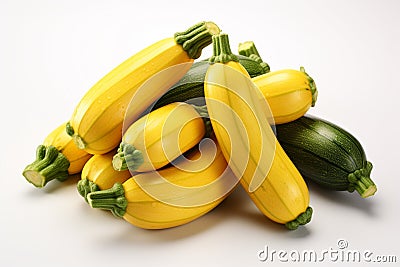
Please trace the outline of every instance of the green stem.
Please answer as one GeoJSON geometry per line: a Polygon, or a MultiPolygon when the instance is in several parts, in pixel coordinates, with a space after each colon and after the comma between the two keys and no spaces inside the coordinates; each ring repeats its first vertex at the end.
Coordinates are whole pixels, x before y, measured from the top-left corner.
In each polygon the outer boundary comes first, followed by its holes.
{"type": "Polygon", "coordinates": [[[308,223],[311,221],[313,211],[311,207],[307,207],[306,211],[300,214],[297,218],[292,221],[285,224],[286,227],[290,230],[294,230],[298,228],[298,226],[307,224],[308,223]]]}
{"type": "Polygon", "coordinates": [[[100,189],[97,184],[93,183],[95,182],[90,181],[86,178],[84,178],[77,183],[77,189],[79,193],[83,198],[84,196],[85,201],[88,202],[87,197],[88,194],[94,192],[99,191],[100,189]]]}
{"type": "Polygon", "coordinates": [[[230,61],[234,61],[238,62],[238,60],[237,56],[232,53],[229,42],[229,38],[227,34],[223,34],[215,35],[212,37],[213,47],[213,55],[209,60],[210,63],[226,63],[230,61]]]}
{"type": "Polygon", "coordinates": [[[72,126],[71,126],[70,122],[67,122],[66,127],[66,131],[68,135],[72,137],[73,136],[75,132],[72,126]]]}
{"type": "Polygon", "coordinates": [[[318,94],[318,92],[314,79],[305,72],[305,68],[301,66],[300,69],[300,71],[304,73],[308,78],[310,89],[310,90],[312,94],[312,101],[311,106],[314,107],[317,100],[318,94]]]}
{"type": "Polygon", "coordinates": [[[69,136],[71,136],[76,145],[79,149],[85,149],[86,145],[86,143],[83,139],[83,138],[79,136],[79,135],[75,133],[75,131],[71,125],[69,121],[66,125],[66,131],[69,136]]]}
{"type": "Polygon", "coordinates": [[[261,57],[253,41],[247,41],[243,43],[241,43],[239,44],[238,51],[239,55],[243,55],[249,57],[251,56],[249,55],[255,55],[261,58],[261,57]]]}
{"type": "Polygon", "coordinates": [[[40,188],[45,186],[50,180],[56,179],[60,181],[65,181],[68,177],[68,170],[70,163],[68,159],[60,152],[53,146],[49,146],[39,145],[36,151],[36,158],[34,162],[26,166],[22,174],[26,179],[27,181],[31,183],[35,186],[40,188]]]}
{"type": "Polygon", "coordinates": [[[262,60],[262,59],[253,41],[247,41],[243,43],[241,43],[239,44],[238,51],[239,55],[245,56],[250,58],[259,63],[262,68],[265,72],[266,73],[270,72],[270,68],[268,64],[262,60]]]}
{"type": "Polygon", "coordinates": [[[194,25],[183,32],[177,32],[174,36],[176,43],[182,45],[183,48],[188,54],[192,59],[197,59],[201,54],[202,49],[207,46],[212,42],[212,35],[219,34],[220,30],[216,24],[212,22],[201,22],[194,25]]]}
{"type": "Polygon", "coordinates": [[[351,192],[355,190],[364,198],[374,195],[377,190],[376,186],[370,177],[370,174],[372,170],[373,166],[371,162],[367,161],[366,167],[355,171],[347,176],[350,183],[349,187],[349,191],[351,192]]]}
{"type": "Polygon", "coordinates": [[[144,161],[142,152],[141,151],[136,149],[133,145],[123,142],[122,141],[116,153],[114,156],[112,161],[113,165],[113,168],[118,171],[124,171],[129,169],[131,172],[134,171],[143,164],[144,161]]]}
{"type": "Polygon", "coordinates": [[[115,183],[112,188],[89,193],[87,196],[88,204],[93,208],[97,208],[101,209],[110,210],[116,217],[121,217],[125,214],[128,203],[127,199],[125,197],[125,192],[122,183],[115,183]]]}

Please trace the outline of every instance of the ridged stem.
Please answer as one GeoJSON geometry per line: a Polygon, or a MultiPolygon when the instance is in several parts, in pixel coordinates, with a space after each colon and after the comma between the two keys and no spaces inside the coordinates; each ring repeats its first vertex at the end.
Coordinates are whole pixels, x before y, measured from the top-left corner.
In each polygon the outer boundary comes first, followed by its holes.
{"type": "Polygon", "coordinates": [[[203,48],[211,44],[212,40],[212,35],[219,34],[220,30],[216,24],[212,22],[201,22],[194,25],[183,32],[177,32],[174,36],[176,43],[182,45],[183,50],[185,50],[192,59],[197,59],[201,54],[203,48]]]}
{"type": "Polygon", "coordinates": [[[305,72],[305,68],[301,66],[300,69],[300,71],[304,73],[308,78],[310,89],[310,90],[312,94],[312,101],[311,106],[314,107],[317,100],[318,94],[318,92],[314,79],[309,75],[305,72]]]}
{"type": "Polygon", "coordinates": [[[350,183],[349,188],[348,190],[351,192],[355,190],[364,198],[374,195],[377,190],[376,186],[370,177],[370,174],[372,170],[373,166],[371,162],[367,161],[367,163],[366,167],[355,171],[347,176],[350,183]]]}
{"type": "Polygon", "coordinates": [[[247,56],[248,57],[259,63],[262,68],[265,72],[266,73],[270,72],[270,68],[268,64],[262,60],[262,59],[253,41],[247,41],[243,43],[241,43],[239,44],[238,51],[239,55],[247,56]]]}
{"type": "Polygon", "coordinates": [[[70,123],[69,121],[66,125],[66,131],[69,136],[71,136],[74,142],[79,149],[85,149],[86,145],[85,141],[80,136],[76,134],[73,128],[70,123]]]}
{"type": "Polygon", "coordinates": [[[68,170],[70,163],[68,159],[60,152],[53,146],[49,146],[39,145],[36,151],[36,158],[34,162],[26,166],[23,172],[23,176],[25,177],[27,181],[31,183],[35,186],[40,188],[45,186],[50,180],[56,179],[60,181],[65,181],[68,177],[68,170]]]}
{"type": "Polygon", "coordinates": [[[142,152],[141,151],[136,149],[133,145],[123,142],[122,141],[116,153],[113,157],[112,164],[113,164],[113,168],[118,171],[124,171],[129,169],[130,171],[134,171],[143,164],[144,161],[142,152]]]}
{"type": "Polygon", "coordinates": [[[86,178],[84,178],[77,183],[77,190],[81,196],[85,199],[86,202],[88,202],[87,197],[88,194],[94,192],[99,191],[100,189],[97,184],[93,183],[95,182],[90,181],[86,178]]]}
{"type": "Polygon", "coordinates": [[[256,55],[259,57],[261,57],[253,41],[245,41],[247,42],[240,43],[238,47],[238,52],[241,56],[242,55],[249,57],[251,55],[256,55]]]}
{"type": "Polygon", "coordinates": [[[311,207],[307,207],[306,211],[300,214],[297,218],[292,221],[285,224],[286,228],[287,228],[290,230],[294,230],[298,228],[298,226],[307,224],[308,223],[311,221],[313,211],[311,207]]]}
{"type": "Polygon", "coordinates": [[[213,54],[211,58],[210,56],[209,62],[212,63],[226,63],[230,61],[234,61],[238,62],[238,60],[237,56],[232,53],[229,42],[229,38],[227,34],[221,33],[223,34],[215,35],[212,37],[213,49],[213,54]]]}
{"type": "Polygon", "coordinates": [[[125,192],[123,187],[121,183],[115,183],[112,188],[89,193],[87,197],[88,202],[91,207],[100,209],[109,210],[117,217],[121,217],[125,214],[128,203],[127,199],[125,197],[125,192]]]}

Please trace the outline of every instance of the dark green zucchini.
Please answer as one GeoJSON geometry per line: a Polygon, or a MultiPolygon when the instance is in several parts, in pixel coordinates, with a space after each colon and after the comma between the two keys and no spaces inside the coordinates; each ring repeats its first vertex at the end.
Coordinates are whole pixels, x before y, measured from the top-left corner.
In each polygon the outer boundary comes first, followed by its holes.
{"type": "Polygon", "coordinates": [[[270,72],[270,68],[268,64],[262,61],[262,60],[259,56],[252,54],[248,56],[240,55],[236,55],[238,58],[239,62],[246,70],[249,74],[251,78],[270,72]]]}
{"type": "MultiPolygon", "coordinates": [[[[176,102],[184,102],[193,99],[204,98],[204,81],[207,70],[210,64],[206,61],[199,61],[195,62],[185,75],[162,96],[157,100],[155,104],[152,108],[154,110],[171,103],[176,102]]],[[[198,104],[197,102],[193,104],[198,104]]],[[[206,104],[205,103],[200,104],[206,104]]]]}
{"type": "Polygon", "coordinates": [[[363,147],[357,139],[347,131],[332,123],[310,115],[306,115],[296,120],[287,124],[276,125],[276,134],[279,142],[287,154],[304,178],[332,190],[353,192],[355,190],[364,198],[373,195],[377,190],[376,186],[370,177],[372,166],[371,162],[367,161],[363,147]]]}
{"type": "MultiPolygon", "coordinates": [[[[153,110],[173,102],[184,102],[188,100],[199,98],[204,98],[204,88],[203,86],[206,73],[210,63],[206,60],[202,60],[194,63],[187,73],[183,76],[181,80],[179,81],[154,104],[153,110]]],[[[255,77],[269,72],[269,67],[264,61],[263,63],[261,59],[257,60],[246,56],[241,55],[237,55],[239,62],[247,71],[251,77],[255,77]]],[[[192,103],[195,104],[199,104],[201,105],[206,103],[192,103]]]]}

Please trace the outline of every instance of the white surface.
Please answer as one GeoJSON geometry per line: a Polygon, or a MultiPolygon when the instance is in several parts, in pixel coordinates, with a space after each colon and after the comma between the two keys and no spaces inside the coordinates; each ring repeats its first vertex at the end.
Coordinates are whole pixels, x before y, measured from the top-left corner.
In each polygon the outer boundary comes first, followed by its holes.
{"type": "MultiPolygon", "coordinates": [[[[1,241],[0,266],[182,266],[267,266],[280,265],[278,260],[260,262],[256,254],[266,246],[275,250],[313,250],[319,253],[330,248],[337,249],[337,241],[342,238],[349,242],[349,249],[361,251],[369,250],[376,255],[395,255],[400,262],[399,235],[399,142],[400,128],[398,124],[400,89],[399,83],[400,1],[230,1],[219,4],[208,1],[166,1],[158,3],[151,1],[54,1],[2,0],[0,4],[0,55],[2,143],[1,166],[2,188],[0,209],[2,218],[0,231],[1,241]],[[254,40],[260,53],[273,69],[305,67],[307,72],[315,79],[319,90],[317,105],[309,112],[338,124],[355,135],[364,146],[368,159],[374,163],[372,176],[378,187],[376,196],[364,200],[354,194],[327,191],[310,185],[311,204],[315,211],[312,223],[296,231],[288,231],[264,218],[240,188],[217,209],[193,223],[169,230],[149,231],[138,229],[106,212],[90,209],[77,193],[74,179],[62,184],[55,181],[40,191],[27,183],[21,173],[26,164],[33,160],[36,147],[51,130],[61,122],[68,120],[80,97],[99,79],[115,66],[143,47],[201,20],[213,20],[230,36],[231,46],[235,50],[239,42],[254,40]]],[[[326,260],[324,265],[337,264],[326,260]]],[[[205,57],[211,50],[205,49],[205,57]]]]}

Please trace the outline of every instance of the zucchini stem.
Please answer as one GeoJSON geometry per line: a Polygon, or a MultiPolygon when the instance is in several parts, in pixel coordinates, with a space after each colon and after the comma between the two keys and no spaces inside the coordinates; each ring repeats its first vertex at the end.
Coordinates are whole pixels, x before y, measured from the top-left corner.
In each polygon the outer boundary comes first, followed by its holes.
{"type": "Polygon", "coordinates": [[[243,43],[241,43],[239,44],[238,51],[239,55],[243,55],[248,57],[251,55],[255,55],[261,58],[261,57],[253,41],[247,41],[243,43]]]}
{"type": "Polygon", "coordinates": [[[122,183],[115,183],[112,188],[109,189],[92,192],[87,195],[87,199],[89,204],[92,208],[97,208],[102,209],[109,210],[117,217],[121,217],[125,214],[128,203],[127,199],[125,197],[125,192],[122,183]]]}
{"type": "Polygon", "coordinates": [[[262,60],[262,59],[253,41],[247,41],[243,43],[241,43],[239,44],[238,51],[239,55],[247,56],[248,57],[259,63],[262,68],[265,72],[266,73],[270,72],[270,68],[268,64],[262,60]]]}
{"type": "Polygon", "coordinates": [[[318,92],[314,79],[309,75],[305,72],[305,69],[302,65],[300,68],[300,71],[304,73],[307,77],[309,82],[310,90],[312,94],[312,101],[311,106],[314,107],[317,100],[318,94],[318,92]]]}
{"type": "Polygon", "coordinates": [[[26,166],[23,172],[23,176],[25,177],[27,181],[31,183],[35,186],[40,188],[45,186],[50,180],[56,179],[60,181],[65,181],[68,177],[68,170],[70,163],[68,159],[60,152],[53,146],[49,146],[39,145],[36,151],[36,158],[34,162],[26,166]]]}
{"type": "Polygon", "coordinates": [[[87,197],[88,194],[94,192],[99,191],[100,189],[97,184],[93,183],[95,182],[90,181],[86,178],[84,178],[77,183],[77,189],[80,195],[84,198],[86,202],[88,202],[87,197]]]}
{"type": "Polygon", "coordinates": [[[77,134],[75,132],[73,128],[70,123],[69,121],[66,125],[66,131],[69,136],[71,136],[74,142],[79,149],[84,149],[86,148],[86,144],[84,140],[77,134]]]}
{"type": "Polygon", "coordinates": [[[210,57],[209,62],[212,63],[222,63],[224,64],[230,61],[234,61],[237,62],[239,61],[237,56],[232,53],[229,42],[229,38],[227,34],[222,33],[222,34],[212,36],[213,48],[213,55],[210,57]]]}
{"type": "Polygon", "coordinates": [[[113,164],[113,168],[118,171],[124,171],[129,169],[131,172],[134,171],[143,164],[144,160],[142,152],[134,147],[133,145],[123,142],[122,141],[116,153],[113,157],[112,164],[113,164]]]}
{"type": "Polygon", "coordinates": [[[313,210],[311,207],[307,207],[306,211],[302,213],[295,219],[285,224],[286,228],[287,228],[290,230],[294,230],[298,228],[298,226],[307,224],[308,223],[311,221],[313,210]]]}
{"type": "Polygon", "coordinates": [[[362,198],[366,198],[370,196],[374,195],[377,190],[376,186],[370,177],[370,174],[372,170],[373,166],[371,162],[367,161],[367,163],[366,167],[355,171],[347,176],[350,183],[349,188],[348,190],[351,192],[355,190],[359,193],[362,198]]]}
{"type": "Polygon", "coordinates": [[[215,23],[211,22],[201,22],[194,25],[183,32],[178,32],[174,34],[174,38],[177,44],[181,45],[184,51],[186,51],[192,59],[196,59],[200,57],[203,48],[209,45],[212,41],[212,36],[219,33],[220,31],[219,27],[215,23]]]}

